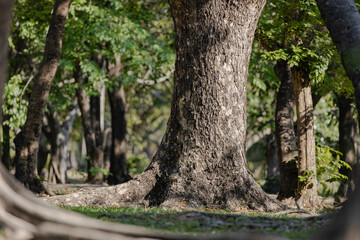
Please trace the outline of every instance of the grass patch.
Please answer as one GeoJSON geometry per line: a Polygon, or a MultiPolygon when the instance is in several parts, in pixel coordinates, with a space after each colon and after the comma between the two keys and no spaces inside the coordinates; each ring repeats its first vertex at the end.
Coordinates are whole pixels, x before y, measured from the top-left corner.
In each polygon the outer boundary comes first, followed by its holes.
{"type": "Polygon", "coordinates": [[[322,226],[328,222],[329,218],[319,218],[315,217],[310,219],[293,217],[285,215],[272,215],[255,213],[236,213],[227,211],[206,209],[195,211],[183,211],[167,210],[159,208],[149,208],[139,207],[131,208],[127,207],[121,208],[78,207],[65,207],[66,209],[86,215],[90,217],[108,221],[147,227],[154,229],[178,233],[194,235],[205,234],[214,234],[243,231],[270,234],[295,239],[306,239],[314,235],[322,226]]]}

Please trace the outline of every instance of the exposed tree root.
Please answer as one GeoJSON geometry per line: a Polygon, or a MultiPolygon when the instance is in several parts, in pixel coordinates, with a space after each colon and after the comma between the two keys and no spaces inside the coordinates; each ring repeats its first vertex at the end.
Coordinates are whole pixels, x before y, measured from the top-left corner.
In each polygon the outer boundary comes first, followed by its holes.
{"type": "Polygon", "coordinates": [[[111,223],[88,218],[78,214],[60,209],[52,208],[36,198],[27,190],[26,190],[8,174],[0,163],[0,229],[6,240],[7,239],[25,240],[30,239],[105,239],[109,240],[116,239],[128,240],[133,239],[209,239],[251,239],[255,240],[260,239],[283,239],[278,237],[254,234],[250,233],[242,233],[209,237],[205,236],[195,237],[171,234],[154,231],[141,227],[137,227],[128,225],[111,223]]]}
{"type": "MultiPolygon", "coordinates": [[[[226,187],[232,189],[221,198],[213,196],[217,194],[222,195],[223,190],[216,191],[211,189],[207,191],[200,190],[196,187],[192,188],[184,183],[186,180],[177,179],[172,181],[173,177],[163,174],[161,177],[156,162],[153,162],[147,170],[136,178],[128,182],[114,186],[81,190],[77,192],[66,195],[61,195],[42,198],[51,205],[66,206],[95,206],[108,207],[131,206],[139,204],[149,206],[157,206],[175,209],[197,209],[205,207],[210,208],[221,208],[236,211],[241,208],[247,208],[264,212],[276,212],[286,210],[287,206],[274,199],[267,195],[251,177],[239,176],[237,180],[227,185],[226,187]],[[220,199],[217,202],[208,199],[220,199]],[[243,191],[246,187],[247,191],[243,191]]],[[[194,182],[192,186],[198,186],[198,182],[194,182]]]]}
{"type": "Polygon", "coordinates": [[[87,189],[81,190],[77,192],[66,195],[61,195],[50,197],[42,198],[47,202],[52,205],[65,206],[91,206],[114,207],[124,206],[130,203],[143,203],[144,198],[150,191],[154,186],[156,181],[155,176],[156,175],[154,169],[149,169],[143,173],[136,178],[125,183],[119,185],[99,188],[93,189],[87,189]]]}

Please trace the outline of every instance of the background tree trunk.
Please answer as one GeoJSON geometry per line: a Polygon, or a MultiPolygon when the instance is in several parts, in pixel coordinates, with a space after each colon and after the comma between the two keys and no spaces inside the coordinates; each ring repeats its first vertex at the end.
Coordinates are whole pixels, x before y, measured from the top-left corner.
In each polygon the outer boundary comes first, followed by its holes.
{"type": "Polygon", "coordinates": [[[108,178],[108,183],[112,185],[119,184],[127,181],[131,179],[128,173],[126,159],[127,146],[126,133],[127,124],[126,119],[126,103],[125,94],[123,86],[119,87],[119,88],[112,91],[108,91],[108,95],[111,109],[112,139],[110,161],[110,172],[111,174],[108,178]]]}
{"type": "Polygon", "coordinates": [[[348,177],[348,181],[341,183],[339,189],[338,194],[341,196],[345,196],[349,197],[351,193],[355,190],[355,183],[356,171],[358,162],[357,153],[357,122],[354,117],[355,111],[350,104],[354,101],[343,96],[338,96],[339,112],[339,149],[342,154],[341,159],[347,163],[351,166],[352,170],[350,170],[344,167],[340,168],[340,172],[348,177]]]}
{"type": "Polygon", "coordinates": [[[90,183],[94,183],[99,184],[103,182],[103,171],[96,171],[96,169],[103,169],[103,158],[102,139],[102,134],[100,130],[100,103],[99,98],[90,100],[86,92],[82,87],[83,81],[81,74],[80,66],[77,66],[74,75],[75,81],[79,84],[79,88],[77,88],[76,93],[81,114],[82,124],[84,132],[84,137],[86,145],[87,158],[88,168],[88,176],[86,181],[90,183]],[[96,134],[100,134],[101,136],[96,136],[96,134]]]}
{"type": "MultiPolygon", "coordinates": [[[[5,124],[2,124],[2,130],[3,138],[1,155],[2,159],[2,163],[3,163],[6,169],[10,170],[11,161],[10,154],[10,129],[9,125],[5,124]]],[[[5,121],[10,119],[10,116],[5,114],[2,123],[5,121]]]]}
{"type": "Polygon", "coordinates": [[[266,145],[267,171],[267,178],[269,179],[280,176],[279,175],[279,169],[277,151],[277,147],[275,141],[276,141],[275,136],[274,134],[270,134],[265,136],[266,145]]]}
{"type": "Polygon", "coordinates": [[[297,189],[298,179],[298,171],[296,162],[296,158],[298,155],[295,132],[294,131],[294,91],[290,68],[286,62],[280,59],[275,65],[274,69],[277,76],[281,82],[279,90],[277,94],[275,125],[275,130],[278,153],[279,168],[280,174],[280,188],[278,198],[280,201],[288,198],[295,198],[295,194],[297,189]]]}
{"type": "Polygon", "coordinates": [[[266,168],[267,172],[266,177],[266,182],[262,187],[265,191],[267,193],[274,194],[278,194],[279,192],[280,184],[279,167],[277,151],[276,138],[274,133],[273,133],[266,135],[264,139],[265,140],[266,148],[266,168]]]}
{"type": "Polygon", "coordinates": [[[101,101],[100,96],[90,96],[90,110],[91,122],[91,126],[93,133],[94,138],[95,148],[92,153],[92,156],[90,168],[96,169],[95,171],[91,171],[91,173],[88,177],[87,181],[93,183],[98,183],[98,184],[102,183],[104,179],[104,175],[102,171],[104,164],[104,160],[103,137],[103,133],[101,129],[101,101]]]}
{"type": "MultiPolygon", "coordinates": [[[[112,139],[110,158],[110,172],[111,174],[108,178],[108,183],[112,185],[119,184],[127,181],[131,179],[130,175],[128,173],[127,165],[126,161],[127,145],[126,135],[127,131],[126,110],[126,101],[124,88],[121,82],[117,82],[121,85],[108,91],[108,96],[110,104],[111,109],[112,139]]],[[[120,56],[115,56],[115,64],[108,62],[107,67],[109,77],[113,78],[117,78],[121,76],[121,60],[120,56]]]]}
{"type": "Polygon", "coordinates": [[[297,112],[297,127],[299,149],[297,163],[298,161],[298,176],[306,178],[302,181],[299,178],[296,196],[296,201],[300,207],[311,208],[317,207],[319,203],[317,192],[316,179],[316,170],[315,147],[314,127],[313,116],[313,107],[310,81],[308,78],[307,74],[297,67],[293,67],[291,70],[294,87],[294,93],[297,112]]]}
{"type": "Polygon", "coordinates": [[[46,103],[51,86],[51,84],[56,72],[61,54],[62,40],[63,33],[67,16],[72,0],[57,0],[55,3],[49,30],[47,35],[43,59],[40,66],[39,72],[34,80],[34,84],[32,87],[27,114],[27,118],[24,126],[20,133],[16,137],[14,141],[16,148],[16,155],[14,160],[16,171],[15,175],[18,180],[31,190],[38,193],[45,190],[39,180],[37,172],[37,157],[43,119],[46,103]]]}
{"type": "Polygon", "coordinates": [[[67,114],[62,125],[58,121],[56,113],[50,104],[48,108],[49,111],[46,116],[48,120],[48,124],[51,130],[47,135],[49,141],[51,146],[51,157],[49,169],[49,173],[48,182],[66,184],[66,163],[68,146],[68,142],[70,135],[71,130],[75,119],[78,108],[76,107],[67,114]]]}

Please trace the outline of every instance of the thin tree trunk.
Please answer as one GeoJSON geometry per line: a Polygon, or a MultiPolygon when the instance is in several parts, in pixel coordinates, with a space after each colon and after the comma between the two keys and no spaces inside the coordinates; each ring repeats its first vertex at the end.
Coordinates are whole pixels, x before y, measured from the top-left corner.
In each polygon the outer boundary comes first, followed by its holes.
{"type": "Polygon", "coordinates": [[[349,197],[351,193],[355,190],[355,183],[356,171],[358,162],[357,153],[357,122],[354,117],[355,111],[350,104],[354,101],[343,96],[338,96],[339,112],[339,149],[342,154],[341,159],[347,163],[351,166],[352,170],[343,167],[340,169],[340,173],[345,175],[348,177],[348,181],[341,183],[338,193],[342,196],[346,196],[349,197]]]}
{"type": "Polygon", "coordinates": [[[92,96],[90,97],[90,101],[91,125],[94,133],[95,141],[95,148],[96,150],[93,155],[92,159],[92,163],[91,167],[98,170],[95,170],[97,171],[91,173],[91,177],[89,178],[88,176],[88,182],[97,183],[102,183],[103,181],[103,171],[102,173],[104,159],[103,144],[103,133],[101,130],[101,117],[100,100],[100,96],[92,96]]]}
{"type": "MultiPolygon", "coordinates": [[[[46,134],[42,134],[40,138],[39,145],[38,157],[37,166],[37,170],[40,176],[47,162],[48,156],[50,152],[49,148],[48,150],[48,146],[47,137],[44,135],[46,134]]],[[[43,128],[44,130],[44,127],[43,128]]]]}
{"type": "Polygon", "coordinates": [[[265,137],[266,144],[267,172],[267,178],[269,179],[280,176],[279,175],[279,168],[277,152],[277,147],[275,141],[276,141],[275,136],[274,134],[270,134],[265,137]]]}
{"type": "Polygon", "coordinates": [[[316,179],[316,170],[315,147],[314,127],[313,116],[313,107],[310,81],[308,78],[307,74],[297,67],[291,68],[294,87],[294,93],[297,112],[297,128],[299,149],[297,163],[298,161],[298,176],[303,179],[299,179],[296,195],[296,201],[300,207],[311,208],[317,207],[319,203],[317,192],[316,179]]]}
{"type": "Polygon", "coordinates": [[[63,31],[65,26],[66,19],[72,0],[57,0],[55,3],[49,30],[47,35],[44,54],[38,74],[34,80],[34,83],[30,97],[26,121],[24,126],[20,133],[16,137],[14,141],[16,147],[15,166],[16,170],[15,177],[19,180],[27,187],[33,191],[38,193],[43,191],[44,187],[39,180],[37,170],[37,157],[43,119],[46,103],[51,86],[52,81],[55,75],[58,65],[61,53],[63,31]]]}
{"type": "Polygon", "coordinates": [[[51,157],[49,169],[49,172],[56,173],[49,177],[49,182],[66,184],[66,171],[67,145],[70,134],[75,118],[78,108],[76,107],[66,116],[64,121],[61,126],[58,120],[56,112],[54,110],[51,105],[48,105],[48,112],[46,115],[48,120],[48,124],[51,130],[47,136],[49,141],[51,145],[51,157]]]}
{"type": "MultiPolygon", "coordinates": [[[[1,10],[0,19],[0,107],[3,103],[3,98],[2,98],[5,85],[6,81],[6,76],[8,65],[7,67],[8,47],[8,37],[10,26],[11,16],[12,12],[11,9],[14,1],[8,0],[0,0],[0,12],[1,10]]],[[[9,162],[6,156],[5,158],[1,158],[1,162],[5,165],[8,170],[9,168],[9,162]]],[[[6,155],[8,150],[5,144],[4,151],[0,151],[2,156],[5,157],[4,152],[6,155]]],[[[3,139],[6,135],[7,131],[4,127],[6,125],[3,125],[3,139]]],[[[4,111],[0,110],[0,122],[3,123],[2,115],[4,111]]]]}
{"type": "MultiPolygon", "coordinates": [[[[112,140],[110,158],[110,171],[111,175],[108,177],[108,183],[112,185],[119,184],[127,181],[131,179],[130,175],[128,173],[126,160],[127,146],[126,134],[127,134],[126,107],[126,102],[125,93],[123,85],[119,82],[120,86],[112,90],[108,89],[108,94],[111,110],[112,136],[112,140]]],[[[120,56],[115,56],[115,64],[109,63],[107,67],[110,78],[115,78],[120,77],[121,73],[121,60],[120,56]]]]}
{"type": "Polygon", "coordinates": [[[266,148],[267,169],[266,182],[262,187],[266,192],[271,194],[275,194],[279,193],[280,184],[279,169],[278,154],[275,135],[276,134],[272,133],[270,134],[265,136],[266,148]]]}
{"type": "Polygon", "coordinates": [[[101,170],[103,167],[103,159],[102,138],[102,134],[100,130],[100,118],[98,113],[100,109],[99,98],[90,100],[86,93],[86,91],[81,87],[83,83],[80,66],[78,66],[74,73],[74,77],[76,82],[78,83],[80,87],[76,90],[76,94],[81,114],[82,124],[84,131],[84,135],[86,146],[87,158],[88,168],[88,176],[86,181],[90,183],[94,183],[99,184],[103,182],[103,173],[101,170]],[[96,136],[96,134],[100,134],[101,136],[96,136]]]}
{"type": "Polygon", "coordinates": [[[126,158],[127,146],[126,134],[127,130],[126,113],[126,103],[125,94],[123,86],[120,87],[112,91],[108,91],[108,95],[110,103],[111,110],[112,124],[112,140],[110,158],[110,172],[111,174],[108,178],[108,183],[112,185],[119,184],[127,181],[131,179],[128,173],[127,168],[126,158]]]}
{"type": "Polygon", "coordinates": [[[275,72],[281,83],[279,90],[277,94],[276,111],[275,123],[276,133],[275,131],[277,144],[279,165],[280,177],[280,189],[278,199],[282,200],[290,198],[295,198],[295,194],[297,189],[298,179],[298,170],[296,162],[296,158],[298,155],[296,142],[296,138],[294,130],[294,91],[290,68],[286,62],[280,59],[275,66],[275,72]]]}
{"type": "MultiPolygon", "coordinates": [[[[10,170],[11,161],[10,154],[10,129],[9,125],[5,124],[2,124],[2,130],[3,138],[1,155],[2,157],[2,162],[4,165],[6,169],[10,170]]],[[[9,115],[4,115],[4,121],[11,119],[9,115]]]]}

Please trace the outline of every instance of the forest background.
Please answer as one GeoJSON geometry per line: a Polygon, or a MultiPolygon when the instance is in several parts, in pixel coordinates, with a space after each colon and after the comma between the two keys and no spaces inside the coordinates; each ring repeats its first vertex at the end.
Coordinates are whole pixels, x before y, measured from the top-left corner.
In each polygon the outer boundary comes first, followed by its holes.
{"type": "MultiPolygon", "coordinates": [[[[10,54],[9,83],[6,90],[3,131],[3,163],[10,170],[16,168],[15,176],[27,187],[38,193],[44,191],[50,194],[43,181],[64,183],[70,180],[69,174],[79,173],[78,169],[85,169],[86,182],[100,184],[105,181],[109,184],[116,184],[128,181],[147,166],[165,129],[165,122],[161,119],[155,129],[153,125],[168,108],[165,99],[172,90],[171,81],[174,58],[171,25],[167,14],[156,14],[156,10],[169,13],[168,9],[150,1],[106,2],[74,2],[75,11],[70,8],[67,24],[72,23],[73,29],[67,27],[63,33],[66,17],[57,17],[68,11],[72,1],[56,1],[46,42],[40,40],[44,31],[37,32],[38,21],[29,16],[24,17],[26,25],[19,20],[14,21],[9,42],[11,50],[10,54]],[[32,146],[43,132],[39,151],[32,146]],[[151,143],[140,146],[151,135],[159,136],[151,143]],[[56,72],[62,42],[64,42],[63,53],[56,76],[56,72]],[[154,107],[156,100],[161,100],[160,109],[165,110],[157,113],[154,107]],[[126,137],[130,124],[133,128],[131,137],[126,137]],[[125,117],[130,105],[135,112],[125,117]],[[55,86],[51,89],[50,101],[46,103],[51,84],[55,86]],[[45,119],[41,110],[46,104],[45,119]],[[144,127],[139,133],[135,131],[139,126],[144,127]],[[131,154],[129,160],[126,164],[126,154],[131,154]],[[40,48],[46,46],[42,57],[40,48]],[[161,31],[154,26],[164,25],[161,31]],[[64,12],[61,4],[68,4],[64,12]],[[126,146],[128,141],[131,148],[130,152],[126,146]],[[50,81],[45,77],[53,74],[50,81]],[[41,91],[47,92],[42,99],[41,91]],[[145,128],[147,135],[141,135],[145,128]],[[114,32],[121,36],[118,40],[114,32]],[[140,156],[141,150],[147,154],[140,156]],[[35,65],[41,65],[38,71],[35,65]],[[83,13],[87,18],[81,19],[83,13]],[[26,111],[27,104],[30,110],[26,111]]],[[[318,13],[315,2],[308,1],[279,3],[270,1],[264,11],[257,28],[249,74],[248,90],[247,160],[256,177],[265,178],[266,184],[262,187],[269,192],[279,192],[278,199],[283,200],[291,196],[304,208],[308,202],[313,207],[318,208],[318,192],[322,197],[336,193],[336,197],[348,196],[355,189],[354,182],[357,165],[357,139],[356,114],[352,106],[353,90],[342,69],[334,47],[318,13]],[[266,173],[256,174],[263,172],[255,160],[266,158],[266,173]],[[329,135],[338,120],[338,135],[329,135]],[[251,154],[260,152],[263,156],[251,161],[251,154]],[[331,112],[325,117],[320,116],[325,112],[331,112]],[[273,119],[265,119],[272,113],[273,119]],[[282,134],[287,126],[287,135],[282,134]],[[296,105],[296,118],[293,112],[296,105]],[[327,125],[325,131],[322,122],[327,125]],[[277,168],[276,155],[279,163],[277,168]]],[[[254,199],[264,199],[267,203],[253,203],[245,196],[247,207],[271,211],[283,207],[256,190],[256,183],[251,191],[258,192],[258,196],[249,195],[254,199]]],[[[344,64],[351,60],[354,53],[343,51],[341,57],[344,64]]],[[[14,12],[23,10],[28,2],[17,1],[14,12]]],[[[353,74],[351,65],[347,65],[347,74],[353,74]]],[[[173,92],[175,101],[179,92],[173,92]]],[[[167,130],[173,124],[170,119],[167,130]]],[[[178,106],[181,112],[181,100],[178,106]]],[[[243,179],[252,179],[242,175],[243,179]]],[[[177,182],[176,178],[169,181],[177,182]]]]}

